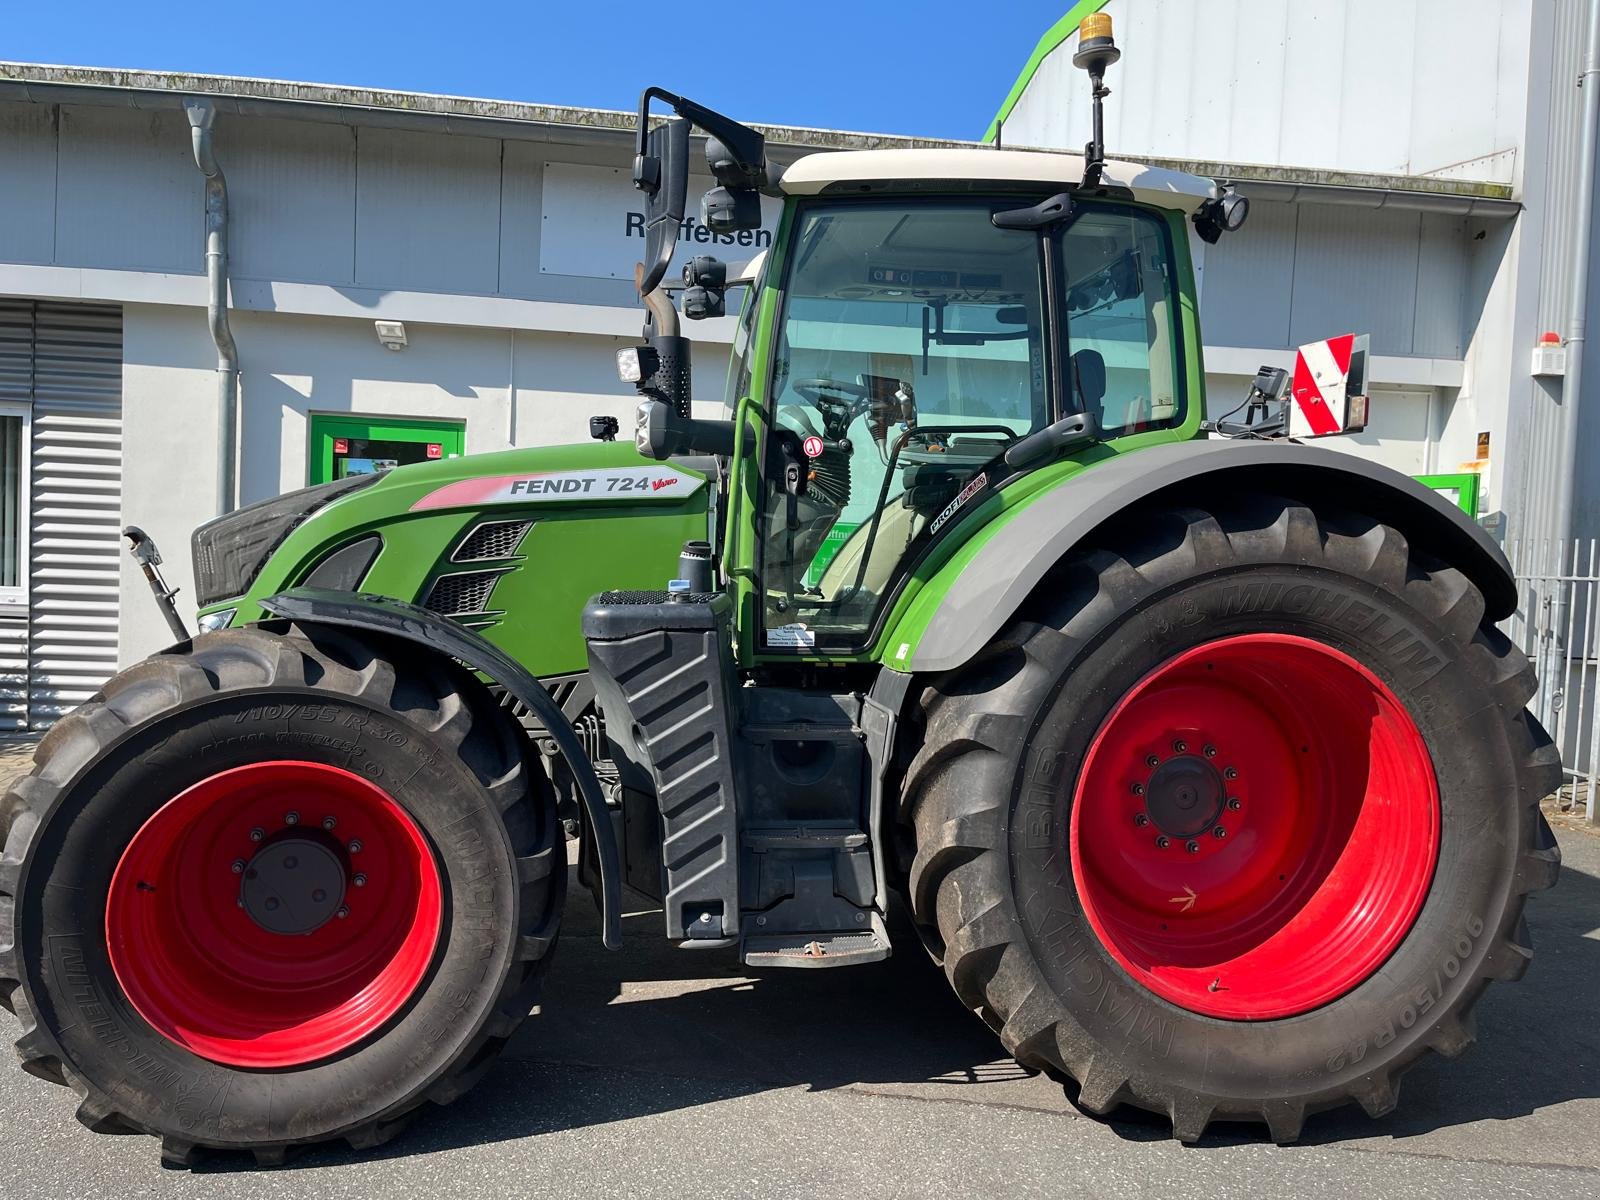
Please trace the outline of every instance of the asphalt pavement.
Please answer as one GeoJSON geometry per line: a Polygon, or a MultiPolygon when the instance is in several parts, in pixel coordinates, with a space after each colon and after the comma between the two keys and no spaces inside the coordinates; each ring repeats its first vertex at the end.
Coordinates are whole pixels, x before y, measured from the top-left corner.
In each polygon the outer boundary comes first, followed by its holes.
{"type": "Polygon", "coordinates": [[[1137,1120],[1100,1122],[1075,1113],[1056,1085],[1018,1070],[980,1023],[957,1004],[938,970],[912,946],[885,963],[847,970],[747,973],[718,956],[673,950],[660,939],[659,913],[628,916],[624,951],[604,951],[585,894],[574,891],[543,1008],[529,1019],[496,1069],[462,1102],[422,1114],[405,1134],[377,1151],[307,1150],[279,1169],[260,1170],[245,1156],[217,1156],[193,1172],[162,1169],[153,1138],[93,1136],[74,1120],[75,1096],[14,1070],[0,1070],[0,1197],[285,1197],[511,1195],[576,1197],[797,1196],[1127,1196],[1474,1197],[1600,1197],[1600,832],[1572,826],[1559,831],[1567,864],[1560,886],[1529,904],[1537,957],[1520,985],[1493,987],[1479,1008],[1479,1045],[1454,1063],[1430,1059],[1407,1075],[1398,1113],[1375,1123],[1354,1109],[1311,1118],[1301,1145],[1273,1147],[1255,1127],[1215,1128],[1198,1147],[1176,1145],[1159,1125],[1137,1120]]]}

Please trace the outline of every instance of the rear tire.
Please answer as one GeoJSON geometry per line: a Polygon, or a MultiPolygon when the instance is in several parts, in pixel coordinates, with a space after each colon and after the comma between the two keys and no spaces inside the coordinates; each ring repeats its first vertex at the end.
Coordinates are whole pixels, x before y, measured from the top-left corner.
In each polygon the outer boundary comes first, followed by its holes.
{"type": "Polygon", "coordinates": [[[567,860],[549,785],[522,735],[478,680],[449,662],[379,640],[278,624],[199,636],[117,675],[93,701],[55,725],[38,747],[35,769],[0,801],[0,991],[24,1027],[17,1046],[24,1070],[78,1091],[80,1121],[97,1132],[156,1134],[167,1163],[187,1164],[197,1148],[251,1150],[262,1163],[280,1162],[288,1147],[340,1138],[361,1149],[388,1139],[421,1104],[454,1100],[481,1076],[531,1008],[558,929],[567,860]],[[262,897],[263,880],[304,881],[305,860],[319,863],[317,906],[287,890],[262,897]],[[287,908],[301,924],[278,930],[287,908]]]}
{"type": "MultiPolygon", "coordinates": [[[[1472,1007],[1490,980],[1520,978],[1532,953],[1522,910],[1526,894],[1555,882],[1560,854],[1537,806],[1560,782],[1559,756],[1525,706],[1535,684],[1529,663],[1484,617],[1484,599],[1463,574],[1412,550],[1398,531],[1366,516],[1251,496],[1200,508],[1146,512],[1107,531],[1060,566],[1017,621],[974,661],[924,690],[925,742],[907,773],[902,814],[916,845],[907,883],[914,915],[960,998],[994,1027],[1018,1062],[1075,1083],[1079,1106],[1102,1116],[1125,1104],[1169,1117],[1177,1139],[1194,1142],[1213,1119],[1264,1121],[1276,1142],[1296,1140],[1306,1114],[1355,1101],[1375,1117],[1395,1107],[1399,1076],[1429,1049],[1453,1056],[1473,1041],[1472,1007]],[[1402,857],[1367,875],[1408,874],[1416,886],[1392,906],[1393,937],[1357,971],[1327,970],[1316,988],[1317,949],[1339,934],[1337,920],[1297,943],[1283,913],[1262,929],[1291,951],[1275,1002],[1249,995],[1268,970],[1230,977],[1243,943],[1180,938],[1179,911],[1198,916],[1232,878],[1222,871],[1193,907],[1177,882],[1221,849],[1202,833],[1143,854],[1139,840],[1161,832],[1138,806],[1157,777],[1090,774],[1129,697],[1193,655],[1264,635],[1371,676],[1421,738],[1423,772],[1394,795],[1437,788],[1436,822],[1423,837],[1428,798],[1418,794],[1402,857]],[[1115,821],[1089,819],[1115,779],[1115,821]],[[1198,989],[1184,982],[1184,968],[1204,969],[1198,989]],[[1217,995],[1202,984],[1216,966],[1217,995]]],[[[1264,698],[1267,715],[1348,711],[1356,691],[1264,698]]],[[[1205,741],[1216,707],[1175,704],[1168,744],[1205,741]]],[[[1327,788],[1319,794],[1259,796],[1263,810],[1291,806],[1302,821],[1341,801],[1327,788]]],[[[1307,854],[1349,835],[1348,825],[1316,827],[1307,854]]],[[[1265,909],[1224,910],[1239,929],[1265,909]]],[[[1375,949],[1365,932],[1347,952],[1375,949]]],[[[1235,752],[1261,752],[1255,736],[1235,752]]]]}

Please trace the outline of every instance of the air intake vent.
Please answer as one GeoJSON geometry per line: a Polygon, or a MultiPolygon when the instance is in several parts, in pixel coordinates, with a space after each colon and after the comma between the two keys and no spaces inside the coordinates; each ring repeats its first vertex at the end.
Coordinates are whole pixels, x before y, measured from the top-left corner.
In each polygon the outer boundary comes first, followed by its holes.
{"type": "Polygon", "coordinates": [[[494,521],[480,524],[471,530],[456,549],[452,556],[453,561],[462,562],[508,559],[514,555],[519,544],[531,525],[531,521],[494,521]]]}
{"type": "Polygon", "coordinates": [[[453,617],[470,614],[480,614],[486,611],[490,595],[496,582],[504,572],[495,570],[458,573],[442,576],[434,582],[424,606],[429,610],[453,617]]]}

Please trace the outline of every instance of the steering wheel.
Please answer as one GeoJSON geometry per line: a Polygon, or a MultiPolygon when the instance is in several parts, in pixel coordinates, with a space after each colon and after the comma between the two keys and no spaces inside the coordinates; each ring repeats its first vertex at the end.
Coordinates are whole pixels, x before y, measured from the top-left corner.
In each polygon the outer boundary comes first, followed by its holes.
{"type": "Polygon", "coordinates": [[[836,404],[840,397],[848,396],[860,400],[867,400],[872,393],[869,388],[859,383],[816,377],[794,381],[792,388],[814,406],[825,407],[830,399],[836,404]]]}

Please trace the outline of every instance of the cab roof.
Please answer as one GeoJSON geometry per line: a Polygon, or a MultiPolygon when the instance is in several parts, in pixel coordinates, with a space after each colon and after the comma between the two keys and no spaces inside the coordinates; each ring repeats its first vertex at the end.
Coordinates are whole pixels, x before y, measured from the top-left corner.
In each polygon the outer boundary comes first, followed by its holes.
{"type": "MultiPolygon", "coordinates": [[[[800,158],[784,171],[780,183],[784,193],[794,195],[849,192],[853,183],[911,183],[951,180],[1071,187],[1082,182],[1085,159],[1081,153],[983,148],[965,148],[891,149],[815,153],[800,158]]],[[[1213,179],[1128,161],[1107,160],[1103,177],[1108,185],[1129,188],[1137,201],[1190,214],[1214,193],[1213,179]]]]}

